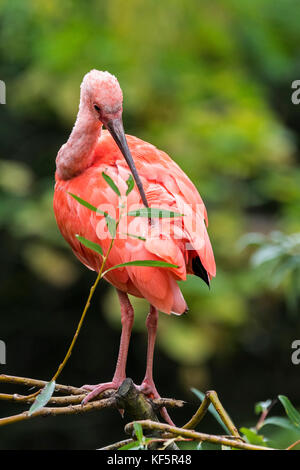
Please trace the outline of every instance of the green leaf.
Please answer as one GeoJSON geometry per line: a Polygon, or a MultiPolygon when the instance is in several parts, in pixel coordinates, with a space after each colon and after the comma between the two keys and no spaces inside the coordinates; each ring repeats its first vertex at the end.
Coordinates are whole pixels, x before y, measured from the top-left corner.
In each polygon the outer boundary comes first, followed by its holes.
{"type": "Polygon", "coordinates": [[[116,230],[117,226],[116,220],[107,214],[105,216],[106,224],[110,233],[111,237],[114,238],[115,238],[116,234],[116,230]]]}
{"type": "Polygon", "coordinates": [[[251,258],[251,262],[253,266],[259,266],[264,263],[278,258],[282,255],[283,252],[281,247],[273,245],[267,244],[260,248],[253,254],[251,258]]]}
{"type": "MultiPolygon", "coordinates": [[[[227,435],[231,433],[223,422],[221,418],[214,407],[213,404],[210,404],[208,408],[208,410],[214,417],[225,431],[227,435]]],[[[192,388],[191,391],[199,398],[201,402],[204,400],[205,396],[205,394],[194,388],[192,388]]]]}
{"type": "Polygon", "coordinates": [[[242,251],[244,249],[249,246],[254,245],[262,245],[266,240],[266,236],[260,233],[252,232],[251,232],[244,235],[238,240],[237,244],[237,248],[242,251]]]}
{"type": "Polygon", "coordinates": [[[84,245],[88,248],[98,253],[102,256],[103,256],[103,251],[100,245],[89,240],[79,235],[76,235],[76,238],[84,245]]]}
{"type": "Polygon", "coordinates": [[[173,268],[177,268],[180,266],[169,263],[161,261],[151,260],[135,260],[137,261],[133,261],[120,264],[114,266],[105,271],[103,274],[104,275],[110,271],[123,267],[128,266],[132,266],[151,267],[161,267],[166,268],[170,267],[173,268]]]}
{"type": "Polygon", "coordinates": [[[295,426],[300,429],[300,414],[292,404],[288,398],[287,397],[283,395],[279,395],[278,398],[284,407],[286,413],[290,420],[293,424],[295,426]]]}
{"type": "Polygon", "coordinates": [[[133,189],[134,187],[134,180],[132,175],[130,174],[126,182],[127,186],[126,196],[128,196],[133,189]]]}
{"type": "Polygon", "coordinates": [[[272,425],[277,426],[281,428],[299,432],[299,428],[295,427],[288,418],[282,417],[271,417],[266,419],[265,419],[261,427],[261,428],[267,425],[272,425]]]}
{"type": "Polygon", "coordinates": [[[118,449],[119,450],[141,450],[141,446],[138,441],[136,441],[126,444],[118,449]]]}
{"type": "Polygon", "coordinates": [[[103,215],[106,216],[108,215],[107,212],[102,211],[78,196],[77,196],[74,194],[69,192],[67,193],[71,196],[78,202],[82,205],[95,212],[103,215]]]}
{"type": "Polygon", "coordinates": [[[243,434],[246,439],[248,443],[256,445],[267,446],[267,442],[263,435],[257,434],[255,430],[244,427],[243,427],[241,428],[240,429],[241,433],[243,434]]]}
{"type": "Polygon", "coordinates": [[[47,383],[40,393],[39,394],[31,406],[28,412],[29,416],[43,408],[48,402],[51,398],[54,392],[55,388],[55,381],[50,381],[52,382],[47,383]]]}
{"type": "Polygon", "coordinates": [[[136,422],[133,424],[134,428],[135,434],[140,444],[143,444],[143,438],[144,438],[143,434],[143,430],[141,424],[136,422]]]}
{"type": "Polygon", "coordinates": [[[270,284],[273,289],[276,289],[281,283],[297,266],[299,262],[296,256],[294,257],[290,257],[285,260],[283,260],[279,265],[278,264],[274,270],[270,279],[270,284]]]}
{"type": "Polygon", "coordinates": [[[222,450],[222,448],[221,444],[217,444],[209,442],[207,442],[203,441],[200,450],[222,450]]]}
{"type": "Polygon", "coordinates": [[[130,237],[140,239],[138,240],[146,241],[146,238],[145,238],[141,236],[133,235],[135,234],[125,233],[123,231],[123,234],[125,234],[130,237]]]}
{"type": "Polygon", "coordinates": [[[145,207],[140,209],[129,211],[127,215],[130,216],[137,217],[158,218],[165,218],[180,217],[185,215],[180,213],[163,209],[155,208],[147,208],[145,207]]]}
{"type": "Polygon", "coordinates": [[[102,172],[102,175],[104,179],[115,193],[116,193],[120,198],[121,194],[118,188],[112,179],[104,172],[102,172]]]}
{"type": "Polygon", "coordinates": [[[77,196],[74,194],[69,192],[67,193],[71,196],[78,202],[82,205],[95,212],[97,212],[97,208],[86,201],[78,196],[77,196]]]}
{"type": "Polygon", "coordinates": [[[139,441],[136,441],[126,444],[118,449],[119,450],[146,450],[147,448],[147,444],[153,441],[153,438],[145,438],[143,435],[143,439],[141,444],[139,441]]]}
{"type": "Polygon", "coordinates": [[[267,399],[269,400],[259,402],[255,404],[255,414],[259,414],[267,410],[272,403],[272,401],[271,399],[267,399]]]}
{"type": "Polygon", "coordinates": [[[117,224],[115,219],[110,216],[107,212],[102,211],[81,198],[71,193],[67,193],[69,194],[77,201],[84,206],[93,211],[100,214],[104,215],[105,217],[106,224],[110,233],[113,239],[114,237],[115,239],[116,231],[116,226],[117,224]]]}

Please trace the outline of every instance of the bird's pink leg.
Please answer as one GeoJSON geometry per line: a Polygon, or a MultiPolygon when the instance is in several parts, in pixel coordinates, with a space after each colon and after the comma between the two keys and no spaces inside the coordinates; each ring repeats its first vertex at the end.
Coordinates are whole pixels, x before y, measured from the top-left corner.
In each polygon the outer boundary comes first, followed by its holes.
{"type": "MultiPolygon", "coordinates": [[[[158,310],[151,305],[150,307],[150,311],[147,317],[146,324],[148,332],[148,339],[147,358],[146,373],[141,385],[137,388],[141,391],[147,396],[151,398],[160,398],[159,394],[154,383],[153,376],[153,360],[157,329],[158,321],[158,310]]],[[[161,414],[165,421],[174,427],[174,424],[169,415],[165,407],[161,409],[161,414]]]]}
{"type": "Polygon", "coordinates": [[[133,308],[128,298],[127,294],[117,290],[121,307],[121,316],[122,330],[119,351],[115,372],[112,381],[95,385],[84,385],[83,388],[91,391],[84,399],[82,403],[84,404],[91,400],[104,391],[108,389],[118,389],[121,384],[126,378],[126,367],[127,357],[130,339],[134,318],[134,313],[133,308]]]}

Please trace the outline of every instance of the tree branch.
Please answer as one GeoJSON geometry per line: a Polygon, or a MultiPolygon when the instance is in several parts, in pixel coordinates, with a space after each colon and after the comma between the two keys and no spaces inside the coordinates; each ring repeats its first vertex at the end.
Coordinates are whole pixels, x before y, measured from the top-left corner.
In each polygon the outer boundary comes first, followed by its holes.
{"type": "MultiPolygon", "coordinates": [[[[87,393],[84,389],[71,386],[56,384],[55,391],[65,396],[52,396],[48,403],[55,406],[47,406],[29,416],[28,411],[12,416],[0,419],[0,426],[30,419],[41,416],[51,416],[77,414],[100,410],[106,408],[117,408],[124,411],[134,421],[129,423],[125,426],[125,432],[134,437],[134,423],[138,422],[142,427],[146,436],[152,438],[146,447],[150,449],[158,449],[161,444],[169,450],[178,450],[175,440],[193,440],[199,442],[207,442],[224,445],[232,448],[250,450],[276,450],[271,448],[251,444],[243,442],[235,426],[219,401],[216,392],[212,391],[207,392],[203,401],[194,416],[181,428],[160,422],[156,414],[161,407],[183,407],[184,401],[165,398],[150,400],[142,393],[138,391],[131,379],[126,378],[117,391],[113,390],[108,390],[85,405],[80,404],[87,393]],[[193,430],[203,418],[211,402],[214,406],[232,435],[228,436],[213,435],[197,432],[193,430]]],[[[28,378],[11,376],[1,374],[0,383],[12,384],[43,388],[48,382],[28,378]]],[[[4,393],[0,395],[0,400],[13,401],[20,403],[31,403],[35,399],[30,396],[4,393]]],[[[132,438],[101,448],[105,450],[112,450],[120,448],[125,444],[132,443],[132,438]]]]}
{"type": "MultiPolygon", "coordinates": [[[[2,374],[0,376],[0,383],[8,383],[30,387],[42,388],[49,382],[45,381],[39,380],[29,378],[19,377],[2,374]]],[[[83,389],[71,386],[56,384],[55,391],[68,394],[78,395],[87,392],[83,389]]]]}
{"type": "MultiPolygon", "coordinates": [[[[115,396],[117,407],[124,410],[134,421],[139,420],[150,420],[159,423],[159,420],[155,412],[151,401],[146,398],[144,394],[138,391],[133,383],[132,379],[128,378],[123,381],[115,396]]],[[[148,437],[161,438],[161,430],[155,430],[149,433],[148,432],[148,437]]],[[[167,449],[171,450],[178,450],[177,444],[171,442],[167,449]]],[[[157,441],[149,445],[149,449],[157,449],[158,445],[157,441]]]]}
{"type": "Polygon", "coordinates": [[[197,411],[190,421],[183,426],[183,429],[195,429],[196,427],[205,415],[211,403],[213,404],[220,417],[227,428],[231,433],[234,437],[241,439],[240,435],[236,427],[233,423],[228,414],[222,405],[220,401],[216,392],[214,391],[208,391],[205,395],[204,399],[197,411]]]}
{"type": "MultiPolygon", "coordinates": [[[[246,443],[239,440],[235,440],[231,438],[220,436],[201,433],[186,429],[182,428],[178,428],[167,424],[146,420],[138,421],[138,422],[144,429],[149,430],[159,430],[165,433],[164,436],[166,439],[171,437],[178,436],[184,437],[201,442],[210,442],[215,444],[219,444],[234,448],[248,450],[276,450],[269,447],[265,447],[246,443]]],[[[134,430],[133,423],[128,423],[125,427],[125,432],[130,435],[132,435],[134,430]]]]}
{"type": "Polygon", "coordinates": [[[70,405],[66,407],[45,407],[31,415],[28,414],[28,411],[15,415],[5,418],[0,418],[0,426],[14,423],[19,421],[28,420],[36,417],[43,416],[49,416],[66,415],[82,413],[99,410],[105,408],[116,407],[116,402],[113,396],[109,398],[103,399],[96,401],[91,402],[84,405],[70,405]]]}

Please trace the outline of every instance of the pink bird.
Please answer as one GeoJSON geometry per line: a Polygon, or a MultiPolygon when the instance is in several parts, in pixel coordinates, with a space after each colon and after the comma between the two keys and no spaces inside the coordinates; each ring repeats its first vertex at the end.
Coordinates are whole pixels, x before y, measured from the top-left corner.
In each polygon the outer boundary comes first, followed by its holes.
{"type": "MultiPolygon", "coordinates": [[[[81,85],[80,103],[77,118],[69,139],[59,150],[56,160],[56,180],[54,198],[54,211],[59,229],[79,260],[91,270],[99,271],[102,261],[100,255],[78,242],[77,234],[100,245],[105,253],[108,249],[111,240],[103,223],[104,217],[79,204],[69,193],[73,193],[93,205],[106,211],[113,217],[118,216],[120,200],[117,195],[102,177],[104,171],[117,185],[122,195],[126,195],[128,175],[133,174],[136,185],[127,198],[128,208],[157,207],[183,213],[183,217],[155,219],[151,225],[148,218],[134,218],[126,215],[122,219],[128,226],[126,231],[138,235],[147,234],[146,241],[125,235],[120,223],[113,247],[107,261],[106,268],[133,260],[159,260],[174,264],[175,268],[129,266],[113,270],[105,276],[106,280],[116,287],[121,307],[122,330],[117,365],[111,382],[84,386],[90,392],[85,399],[85,403],[107,389],[117,389],[126,377],[126,362],[134,316],[128,294],[146,299],[150,305],[150,311],[147,317],[148,343],[146,373],[139,389],[150,397],[159,397],[153,378],[153,358],[158,320],[158,311],[180,315],[187,311],[187,305],[176,281],[186,280],[186,274],[195,274],[209,284],[216,271],[214,256],[206,228],[207,222],[207,213],[200,195],[188,177],[168,155],[151,144],[124,133],[122,118],[123,95],[117,79],[108,72],[93,70],[86,74],[81,85]]],[[[165,409],[162,414],[167,421],[172,423],[165,409]]]]}

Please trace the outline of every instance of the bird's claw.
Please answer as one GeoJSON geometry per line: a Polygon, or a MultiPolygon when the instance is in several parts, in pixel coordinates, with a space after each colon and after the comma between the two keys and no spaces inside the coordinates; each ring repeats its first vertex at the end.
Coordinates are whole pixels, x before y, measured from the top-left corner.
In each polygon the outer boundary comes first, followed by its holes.
{"type": "MultiPolygon", "coordinates": [[[[142,382],[143,383],[136,388],[141,392],[147,397],[151,399],[157,399],[161,398],[161,397],[158,392],[153,381],[150,381],[146,379],[142,382]]],[[[175,426],[174,422],[173,422],[168,413],[167,409],[165,407],[161,407],[163,408],[160,408],[160,413],[162,417],[169,425],[174,426],[175,426]]]]}
{"type": "Polygon", "coordinates": [[[103,392],[110,389],[117,390],[120,386],[123,380],[119,380],[121,381],[113,381],[96,385],[85,385],[80,388],[82,388],[89,391],[91,393],[88,393],[82,401],[81,403],[84,405],[90,401],[95,398],[103,392]]]}
{"type": "MultiPolygon", "coordinates": [[[[109,389],[117,390],[120,386],[124,380],[113,381],[96,385],[85,385],[80,388],[90,391],[81,402],[84,405],[95,398],[103,392],[109,389]]],[[[135,387],[147,397],[151,399],[157,399],[161,398],[155,386],[154,382],[146,379],[141,384],[135,387]]],[[[160,413],[163,419],[171,426],[175,426],[167,411],[168,410],[164,407],[160,409],[160,413]]],[[[120,410],[121,416],[123,416],[122,411],[124,410],[120,410]]]]}

